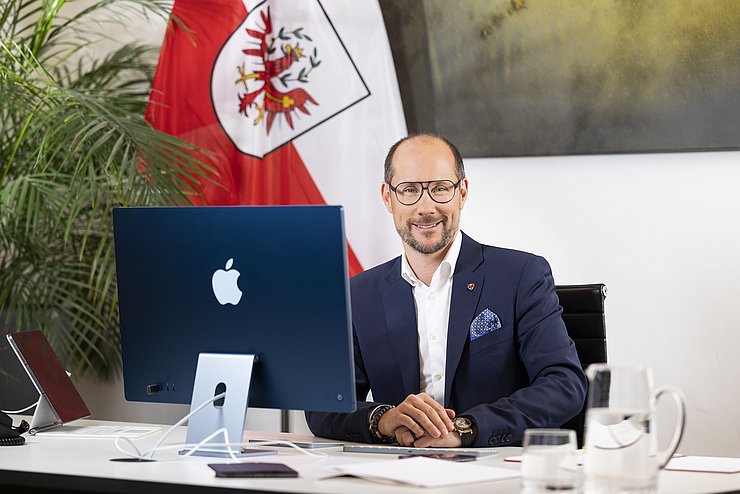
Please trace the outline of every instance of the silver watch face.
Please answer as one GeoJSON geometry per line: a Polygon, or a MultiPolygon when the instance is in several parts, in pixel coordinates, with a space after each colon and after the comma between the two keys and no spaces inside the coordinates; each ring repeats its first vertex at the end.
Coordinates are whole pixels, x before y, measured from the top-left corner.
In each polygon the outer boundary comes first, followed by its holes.
{"type": "Polygon", "coordinates": [[[472,424],[471,420],[466,417],[456,417],[453,423],[455,430],[462,431],[467,431],[471,428],[472,424]]]}

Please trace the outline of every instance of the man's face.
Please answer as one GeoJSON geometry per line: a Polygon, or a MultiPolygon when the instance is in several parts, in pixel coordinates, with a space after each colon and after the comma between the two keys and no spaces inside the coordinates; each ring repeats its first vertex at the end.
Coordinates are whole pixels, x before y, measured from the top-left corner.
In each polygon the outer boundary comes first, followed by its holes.
{"type": "MultiPolygon", "coordinates": [[[[409,206],[400,203],[396,195],[385,182],[381,190],[385,205],[393,217],[396,229],[405,244],[421,254],[434,254],[443,250],[450,245],[458,230],[461,211],[467,196],[467,179],[463,179],[450,202],[442,204],[433,201],[428,192],[424,190],[418,202],[409,206]]],[[[454,183],[459,182],[455,172],[454,155],[443,141],[425,136],[410,139],[399,145],[393,157],[393,173],[391,184],[395,187],[402,182],[423,182],[439,180],[449,180],[454,183]]]]}

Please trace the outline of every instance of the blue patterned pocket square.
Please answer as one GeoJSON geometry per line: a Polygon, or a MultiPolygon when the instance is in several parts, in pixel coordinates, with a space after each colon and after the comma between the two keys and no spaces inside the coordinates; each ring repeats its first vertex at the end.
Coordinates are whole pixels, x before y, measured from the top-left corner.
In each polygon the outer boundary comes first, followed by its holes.
{"type": "Polygon", "coordinates": [[[470,327],[470,340],[471,342],[480,337],[493,331],[500,329],[502,326],[501,322],[497,314],[488,309],[484,309],[473,321],[470,327]]]}

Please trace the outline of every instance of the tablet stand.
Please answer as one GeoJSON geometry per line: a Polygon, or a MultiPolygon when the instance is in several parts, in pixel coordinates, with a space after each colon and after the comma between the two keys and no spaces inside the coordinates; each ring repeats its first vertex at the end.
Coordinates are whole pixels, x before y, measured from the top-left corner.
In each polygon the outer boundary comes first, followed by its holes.
{"type": "MultiPolygon", "coordinates": [[[[186,441],[190,445],[197,444],[222,427],[227,430],[232,450],[236,456],[241,456],[241,444],[248,403],[248,398],[253,366],[258,358],[254,355],[216,354],[200,353],[198,361],[190,411],[192,412],[199,406],[226,391],[226,396],[207,405],[189,418],[186,441]]],[[[220,434],[196,450],[193,454],[200,456],[229,457],[229,448],[215,443],[224,443],[224,436],[220,434]]],[[[189,450],[181,450],[179,454],[186,454],[189,450]]]]}
{"type": "Polygon", "coordinates": [[[29,433],[32,435],[50,428],[59,426],[63,424],[63,422],[50,402],[47,396],[43,391],[39,389],[41,395],[31,420],[29,433]]]}

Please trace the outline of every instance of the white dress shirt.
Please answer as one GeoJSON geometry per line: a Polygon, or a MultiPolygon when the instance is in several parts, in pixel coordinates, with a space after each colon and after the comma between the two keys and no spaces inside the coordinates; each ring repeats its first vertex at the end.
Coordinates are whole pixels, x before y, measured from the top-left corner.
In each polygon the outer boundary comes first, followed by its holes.
{"type": "Polygon", "coordinates": [[[417,278],[410,266],[404,252],[402,254],[401,275],[412,287],[416,309],[420,367],[420,390],[428,394],[437,402],[444,405],[445,375],[447,336],[454,270],[461,249],[462,236],[458,230],[455,238],[443,260],[433,274],[430,287],[417,278]]]}

